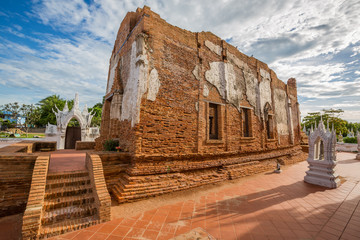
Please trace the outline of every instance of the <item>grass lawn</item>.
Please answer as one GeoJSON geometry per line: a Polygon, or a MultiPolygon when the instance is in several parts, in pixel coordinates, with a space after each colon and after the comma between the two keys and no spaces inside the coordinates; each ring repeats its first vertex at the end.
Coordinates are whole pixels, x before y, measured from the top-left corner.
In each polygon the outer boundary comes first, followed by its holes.
{"type": "Polygon", "coordinates": [[[46,135],[43,133],[28,133],[28,136],[26,137],[26,134],[21,134],[21,136],[19,137],[9,137],[9,134],[0,134],[0,138],[15,138],[13,139],[19,138],[34,138],[34,136],[38,136],[40,138],[44,137],[46,135]]]}

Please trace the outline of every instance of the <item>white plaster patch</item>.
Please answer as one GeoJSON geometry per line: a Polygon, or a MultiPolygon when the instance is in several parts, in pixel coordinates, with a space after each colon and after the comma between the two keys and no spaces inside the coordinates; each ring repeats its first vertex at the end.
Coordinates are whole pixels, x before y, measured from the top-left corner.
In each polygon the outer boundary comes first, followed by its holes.
{"type": "Polygon", "coordinates": [[[199,80],[200,80],[199,66],[197,64],[192,72],[196,79],[199,80]]]}
{"type": "Polygon", "coordinates": [[[142,95],[146,92],[147,86],[148,64],[147,60],[146,55],[140,55],[136,58],[136,41],[134,41],[132,45],[130,61],[130,72],[128,81],[124,90],[123,100],[122,107],[121,120],[127,120],[131,121],[131,125],[132,127],[139,122],[140,114],[140,107],[142,95]]]}
{"type": "Polygon", "coordinates": [[[205,72],[205,76],[206,80],[215,86],[218,90],[222,98],[226,99],[226,92],[225,94],[226,88],[226,84],[225,67],[226,63],[222,62],[211,62],[210,65],[210,70],[209,70],[205,72]]]}
{"type": "Polygon", "coordinates": [[[264,69],[262,68],[260,68],[260,74],[262,78],[270,79],[270,73],[264,69]]]}
{"type": "Polygon", "coordinates": [[[146,50],[144,42],[140,42],[145,40],[141,37],[132,43],[130,59],[130,71],[129,75],[124,91],[121,112],[121,121],[126,120],[131,121],[131,125],[132,127],[139,122],[140,118],[140,111],[141,99],[147,91],[147,100],[155,101],[161,84],[159,79],[157,70],[155,68],[151,70],[149,75],[149,64],[146,50]],[[142,49],[137,49],[139,47],[142,49]]]}
{"type": "Polygon", "coordinates": [[[261,112],[263,115],[265,105],[267,102],[272,106],[271,86],[271,82],[270,75],[267,71],[260,68],[260,73],[262,77],[262,80],[259,85],[260,94],[260,98],[261,112]]]}
{"type": "Polygon", "coordinates": [[[199,102],[195,102],[195,108],[197,112],[199,109],[199,102]]]}
{"type": "Polygon", "coordinates": [[[257,105],[256,103],[257,95],[258,80],[256,77],[248,67],[247,66],[244,70],[244,74],[246,86],[246,93],[247,99],[251,106],[253,106],[255,109],[257,105]]]}
{"type": "Polygon", "coordinates": [[[156,68],[152,69],[150,73],[149,82],[147,98],[148,100],[155,101],[156,99],[157,94],[159,90],[160,86],[161,85],[158,77],[158,73],[156,69],[154,69],[156,68]]]}
{"type": "Polygon", "coordinates": [[[204,97],[208,97],[209,93],[209,90],[206,84],[204,84],[203,93],[204,97]]]}
{"type": "Polygon", "coordinates": [[[114,82],[115,72],[116,68],[118,64],[116,61],[115,65],[112,66],[110,71],[110,75],[108,81],[106,93],[107,95],[111,90],[112,86],[114,82]]]}
{"type": "Polygon", "coordinates": [[[206,46],[213,52],[220,56],[221,56],[222,49],[221,46],[215,44],[210,41],[206,40],[205,42],[205,46],[206,46]]]}
{"type": "Polygon", "coordinates": [[[286,97],[286,93],[284,90],[275,88],[274,91],[274,96],[275,112],[277,127],[277,128],[279,135],[288,135],[289,133],[288,124],[288,118],[286,109],[287,107],[286,97]]]}
{"type": "Polygon", "coordinates": [[[243,69],[248,66],[247,65],[246,63],[242,61],[234,55],[232,54],[228,51],[227,52],[227,57],[229,61],[241,69],[243,69]]]}
{"type": "Polygon", "coordinates": [[[216,87],[220,94],[223,99],[232,104],[240,110],[240,102],[242,98],[242,92],[240,80],[236,78],[236,75],[232,64],[228,63],[220,62],[211,62],[210,65],[210,70],[206,71],[205,76],[206,80],[210,83],[216,87]]]}

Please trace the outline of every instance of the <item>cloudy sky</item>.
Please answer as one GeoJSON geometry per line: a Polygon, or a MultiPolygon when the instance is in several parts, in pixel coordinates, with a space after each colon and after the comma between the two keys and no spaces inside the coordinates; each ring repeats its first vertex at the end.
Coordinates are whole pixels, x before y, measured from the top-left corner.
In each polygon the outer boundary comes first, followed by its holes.
{"type": "Polygon", "coordinates": [[[360,122],[360,0],[241,0],[149,0],[142,1],[120,0],[38,0],[29,1],[7,0],[0,3],[0,105],[10,102],[35,103],[47,96],[57,94],[67,99],[72,99],[77,91],[80,95],[80,102],[90,106],[100,101],[105,93],[109,60],[118,28],[126,13],[144,5],[148,6],[171,24],[193,31],[210,31],[229,42],[247,55],[251,55],[268,64],[284,82],[291,77],[297,78],[299,100],[303,117],[307,113],[332,108],[340,108],[344,110],[343,118],[353,122],[360,122]]]}

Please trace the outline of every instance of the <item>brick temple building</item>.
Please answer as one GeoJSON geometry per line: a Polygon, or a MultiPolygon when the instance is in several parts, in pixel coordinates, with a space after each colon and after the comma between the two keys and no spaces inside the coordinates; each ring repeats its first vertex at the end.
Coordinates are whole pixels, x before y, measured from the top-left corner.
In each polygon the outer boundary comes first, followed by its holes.
{"type": "Polygon", "coordinates": [[[121,202],[240,177],[274,169],[277,162],[284,164],[305,160],[300,148],[300,115],[297,97],[296,80],[291,78],[285,83],[278,79],[275,73],[265,63],[239,52],[237,48],[209,32],[192,32],[170,25],[157,14],[145,6],[127,14],[120,26],[110,60],[109,72],[102,118],[101,135],[96,141],[96,150],[103,150],[104,141],[108,139],[117,139],[124,152],[122,159],[128,159],[128,165],[121,170],[114,181],[107,181],[109,190],[121,202]]]}

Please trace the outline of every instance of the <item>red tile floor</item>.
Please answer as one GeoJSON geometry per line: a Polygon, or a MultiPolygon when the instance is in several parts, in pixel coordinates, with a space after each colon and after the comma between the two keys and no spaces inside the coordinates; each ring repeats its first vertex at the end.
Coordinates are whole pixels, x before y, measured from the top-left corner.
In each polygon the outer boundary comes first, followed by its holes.
{"type": "Polygon", "coordinates": [[[230,182],[224,187],[215,187],[214,191],[205,193],[200,191],[196,197],[189,196],[176,203],[166,204],[133,216],[115,219],[109,222],[53,238],[54,239],[106,239],[110,240],[125,239],[169,239],[199,227],[202,228],[217,239],[322,239],[326,240],[339,239],[360,239],[360,161],[354,160],[356,154],[346,153],[339,153],[337,170],[342,178],[343,185],[336,189],[329,189],[308,184],[303,181],[304,176],[307,169],[307,162],[303,162],[284,168],[282,173],[265,173],[252,177],[230,182]]]}

